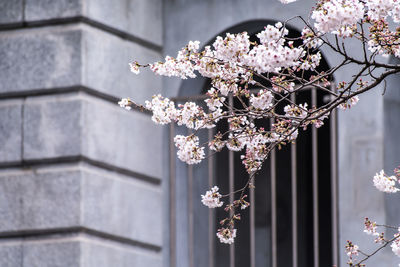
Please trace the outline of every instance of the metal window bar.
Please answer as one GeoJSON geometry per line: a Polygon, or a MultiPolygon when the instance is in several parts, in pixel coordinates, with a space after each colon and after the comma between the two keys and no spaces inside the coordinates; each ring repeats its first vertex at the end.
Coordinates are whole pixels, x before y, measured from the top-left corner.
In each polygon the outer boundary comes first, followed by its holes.
{"type": "MultiPolygon", "coordinates": [[[[270,181],[271,193],[270,191],[271,199],[271,253],[271,261],[272,267],[276,267],[278,266],[277,257],[278,256],[277,252],[277,206],[276,183],[276,151],[274,148],[271,152],[271,158],[270,162],[271,166],[270,171],[271,183],[270,181]]],[[[271,126],[273,122],[271,119],[271,126]]]]}
{"type": "MultiPolygon", "coordinates": [[[[318,212],[319,207],[318,202],[318,140],[317,131],[316,127],[312,127],[312,173],[313,189],[312,187],[313,195],[313,239],[314,261],[314,267],[319,267],[319,225],[318,217],[319,210],[318,212]]],[[[316,88],[311,88],[311,105],[316,107],[317,103],[317,93],[316,88]]]]}
{"type": "Polygon", "coordinates": [[[169,197],[170,219],[169,221],[170,225],[170,237],[169,235],[170,240],[169,244],[170,248],[170,267],[176,267],[176,168],[176,157],[173,139],[175,135],[175,126],[172,122],[170,125],[169,132],[170,144],[169,142],[170,156],[170,163],[169,168],[170,166],[169,189],[169,197]]]}
{"type": "MultiPolygon", "coordinates": [[[[252,188],[249,191],[249,199],[251,204],[250,207],[250,267],[254,267],[256,266],[255,249],[256,249],[255,244],[255,194],[254,190],[256,189],[252,188]]],[[[255,180],[253,180],[253,185],[255,185],[255,180]]]]}
{"type": "MultiPolygon", "coordinates": [[[[188,243],[189,255],[189,265],[190,267],[194,267],[194,220],[193,199],[193,165],[188,165],[188,218],[189,216],[188,225],[188,239],[189,245],[188,243]]],[[[191,129],[188,132],[189,136],[193,133],[191,129]]]]}
{"type": "MultiPolygon", "coordinates": [[[[298,225],[297,216],[297,157],[296,152],[297,154],[297,148],[295,143],[291,143],[291,183],[292,213],[292,251],[293,267],[297,267],[298,265],[298,238],[297,223],[298,225]]],[[[295,103],[296,102],[296,98],[294,94],[292,94],[291,97],[291,101],[295,103]]]]}
{"type": "MultiPolygon", "coordinates": [[[[208,214],[208,243],[209,263],[208,267],[214,267],[215,263],[214,262],[215,255],[214,257],[215,239],[215,213],[214,209],[209,209],[208,214]]],[[[209,188],[213,187],[214,185],[214,157],[210,156],[212,152],[209,148],[208,150],[209,154],[208,161],[208,184],[209,188]]],[[[214,133],[213,129],[209,129],[208,132],[208,140],[212,140],[214,135],[214,133]]]]}
{"type": "MultiPolygon", "coordinates": [[[[331,204],[332,220],[332,246],[333,266],[339,266],[339,260],[338,249],[339,251],[338,244],[339,246],[338,239],[338,187],[337,164],[337,111],[333,110],[331,115],[330,124],[331,161],[331,194],[332,200],[331,204]]],[[[334,83],[331,83],[331,91],[336,92],[337,90],[334,83]]]]}
{"type": "MultiPolygon", "coordinates": [[[[331,193],[332,239],[332,264],[338,266],[338,215],[337,166],[337,116],[334,110],[331,115],[330,123],[331,167],[331,193]]],[[[170,130],[170,232],[170,267],[177,267],[176,250],[176,180],[176,160],[175,148],[173,142],[173,138],[175,134],[175,127],[171,123],[170,130]]],[[[318,137],[317,130],[314,126],[311,133],[312,153],[313,230],[313,245],[314,267],[319,267],[319,257],[318,184],[318,137]]],[[[271,230],[271,267],[278,267],[277,218],[277,191],[276,153],[275,149],[271,152],[270,159],[270,164],[271,230]]],[[[297,167],[296,144],[291,144],[291,180],[292,188],[291,192],[292,202],[292,245],[293,267],[298,267],[298,232],[297,227],[298,223],[297,192],[297,167]]],[[[193,167],[188,165],[188,205],[189,227],[188,239],[189,267],[195,267],[194,258],[194,248],[193,244],[194,240],[193,203],[193,167]]],[[[251,204],[250,209],[250,267],[256,267],[255,250],[255,194],[254,189],[249,191],[251,204]]],[[[215,215],[214,211],[209,209],[208,221],[209,267],[215,267],[215,215]]],[[[234,152],[229,151],[229,190],[234,192],[234,152]]],[[[214,164],[213,157],[209,157],[208,162],[208,183],[209,187],[214,186],[214,164]]],[[[229,267],[235,267],[235,246],[230,244],[229,255],[229,267]]],[[[174,99],[175,101],[204,100],[207,96],[199,95],[200,96],[182,97],[174,99]]],[[[307,88],[304,90],[311,90],[311,106],[317,105],[317,93],[316,88],[307,88]]],[[[212,129],[207,132],[209,140],[213,138],[214,131],[212,129]]],[[[228,100],[230,105],[234,103],[231,95],[228,100]]],[[[231,202],[235,199],[231,194],[229,198],[231,202]]],[[[291,100],[295,102],[296,98],[293,94],[291,100]]]]}
{"type": "MultiPolygon", "coordinates": [[[[254,186],[249,189],[249,200],[251,204],[250,205],[250,267],[255,267],[256,265],[256,257],[255,252],[256,254],[255,239],[255,204],[256,206],[255,199],[255,185],[256,179],[253,179],[252,184],[252,186],[254,186]]],[[[250,123],[254,123],[253,119],[251,119],[250,123]]]]}
{"type": "MultiPolygon", "coordinates": [[[[230,150],[229,153],[229,192],[234,192],[234,166],[234,152],[230,150]]],[[[231,267],[235,267],[235,243],[231,244],[230,245],[229,256],[230,262],[229,266],[231,267]]],[[[231,107],[233,106],[233,97],[234,96],[230,95],[228,100],[231,107]]],[[[234,200],[234,195],[230,193],[229,198],[231,204],[234,200]]],[[[231,211],[229,216],[233,216],[233,211],[231,211]]]]}

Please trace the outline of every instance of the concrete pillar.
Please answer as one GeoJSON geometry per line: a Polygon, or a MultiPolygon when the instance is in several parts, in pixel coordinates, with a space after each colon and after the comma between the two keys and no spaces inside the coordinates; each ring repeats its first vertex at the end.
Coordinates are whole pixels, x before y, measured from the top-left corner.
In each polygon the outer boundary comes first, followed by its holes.
{"type": "Polygon", "coordinates": [[[128,111],[119,108],[116,103],[120,97],[130,97],[140,102],[161,90],[161,79],[148,72],[138,76],[130,73],[128,63],[133,60],[151,62],[160,60],[162,48],[162,2],[157,0],[18,0],[14,1],[0,0],[0,244],[0,266],[9,267],[57,267],[162,266],[163,233],[164,220],[162,210],[163,196],[162,189],[163,165],[160,150],[162,146],[162,129],[151,122],[149,115],[136,110],[128,111]]]}

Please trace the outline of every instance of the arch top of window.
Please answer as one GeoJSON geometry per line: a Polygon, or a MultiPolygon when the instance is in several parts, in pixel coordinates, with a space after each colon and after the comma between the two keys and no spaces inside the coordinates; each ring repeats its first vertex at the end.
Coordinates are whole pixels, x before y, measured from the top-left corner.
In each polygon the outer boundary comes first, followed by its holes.
{"type": "MultiPolygon", "coordinates": [[[[204,77],[198,76],[197,78],[193,78],[184,80],[180,84],[177,96],[174,99],[182,101],[193,100],[201,100],[205,98],[204,93],[209,89],[210,85],[209,83],[210,79],[204,77]]],[[[255,20],[243,22],[233,26],[217,34],[201,47],[202,49],[206,46],[212,45],[217,36],[225,36],[226,33],[232,33],[234,34],[243,32],[247,32],[250,38],[254,38],[255,35],[263,30],[268,25],[273,25],[279,21],[264,19],[259,20],[255,20]]],[[[291,25],[290,24],[285,26],[289,31],[289,35],[300,36],[300,31],[291,25]]],[[[322,56],[320,65],[321,69],[325,70],[329,70],[329,65],[323,53],[320,51],[322,56]]]]}

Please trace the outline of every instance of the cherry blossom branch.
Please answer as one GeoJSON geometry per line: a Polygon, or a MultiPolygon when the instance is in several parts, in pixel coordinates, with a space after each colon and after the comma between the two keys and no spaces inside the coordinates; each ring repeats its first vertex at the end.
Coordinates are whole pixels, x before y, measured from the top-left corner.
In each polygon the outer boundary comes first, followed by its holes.
{"type": "MultiPolygon", "coordinates": [[[[217,234],[221,242],[232,244],[236,235],[235,220],[241,220],[237,208],[247,208],[250,204],[245,199],[245,191],[252,186],[256,174],[261,168],[273,150],[295,141],[300,131],[308,127],[321,127],[330,114],[338,108],[346,110],[358,103],[358,95],[375,88],[383,82],[386,92],[386,77],[400,72],[400,65],[379,62],[379,55],[392,55],[400,58],[400,32],[390,30],[386,18],[391,17],[396,24],[400,22],[400,2],[387,0],[386,9],[376,5],[372,0],[319,0],[307,20],[298,15],[281,23],[266,26],[264,30],[256,34],[258,41],[251,41],[248,33],[231,34],[227,33],[225,37],[218,36],[212,46],[205,46],[202,50],[198,41],[191,42],[180,50],[175,58],[167,56],[163,62],[142,65],[136,62],[130,63],[131,71],[138,74],[141,68],[149,68],[158,75],[173,76],[183,79],[194,78],[200,75],[211,80],[211,86],[203,100],[207,106],[207,110],[197,103],[189,102],[177,105],[171,100],[160,95],[155,96],[143,106],[135,103],[128,99],[122,99],[118,104],[128,109],[133,108],[151,112],[153,121],[159,124],[175,123],[188,128],[190,132],[189,136],[179,135],[175,136],[174,141],[179,159],[189,164],[197,164],[206,158],[204,150],[205,144],[200,144],[198,134],[201,130],[216,127],[220,121],[226,121],[230,128],[222,133],[218,132],[208,143],[209,149],[218,152],[225,148],[231,151],[245,151],[241,156],[243,165],[250,176],[243,187],[222,196],[217,185],[202,195],[202,203],[211,208],[221,207],[223,203],[220,199],[240,193],[239,198],[225,206],[230,215],[221,221],[221,227],[217,234]],[[308,89],[322,92],[331,98],[327,104],[314,103],[309,107],[307,102],[298,103],[295,96],[308,89]],[[318,50],[322,48],[330,49],[341,61],[330,69],[321,65],[322,55],[318,50]],[[345,44],[345,38],[351,38],[361,43],[362,59],[350,55],[345,44]],[[332,81],[335,74],[343,68],[353,66],[354,74],[347,81],[332,81]],[[286,25],[297,18],[305,25],[300,35],[290,35],[286,25]],[[337,91],[332,89],[331,83],[336,84],[337,91]]],[[[353,244],[348,244],[351,254],[356,251],[353,244]]],[[[288,3],[293,0],[281,0],[288,3]]]]}

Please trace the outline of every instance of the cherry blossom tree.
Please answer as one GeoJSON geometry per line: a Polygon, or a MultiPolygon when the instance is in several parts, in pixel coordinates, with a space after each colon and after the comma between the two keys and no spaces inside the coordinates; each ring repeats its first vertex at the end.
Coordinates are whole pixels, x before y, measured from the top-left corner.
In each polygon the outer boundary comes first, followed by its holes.
{"type": "MultiPolygon", "coordinates": [[[[369,235],[375,236],[374,242],[380,245],[376,250],[370,253],[367,253],[361,250],[358,245],[354,244],[350,241],[348,241],[345,247],[346,253],[348,257],[348,262],[347,262],[349,266],[356,266],[358,267],[365,266],[365,262],[370,258],[375,255],[389,244],[394,254],[400,257],[400,227],[395,227],[386,225],[378,224],[368,218],[365,218],[364,225],[364,232],[369,235]],[[392,237],[386,237],[384,230],[391,229],[397,231],[392,237]],[[384,231],[381,232],[378,231],[378,227],[384,231]]],[[[373,183],[376,188],[380,191],[387,193],[397,193],[400,189],[396,186],[396,182],[400,182],[400,169],[396,168],[393,176],[388,176],[383,170],[376,174],[373,179],[373,183]]]]}
{"type": "MultiPolygon", "coordinates": [[[[211,86],[206,94],[206,109],[193,102],[177,105],[169,99],[157,94],[143,106],[129,99],[122,99],[118,104],[126,109],[137,108],[150,111],[154,122],[161,125],[173,123],[192,129],[193,134],[187,136],[177,135],[174,139],[178,158],[188,164],[198,164],[206,157],[205,150],[207,144],[212,151],[218,152],[225,148],[240,152],[243,165],[250,177],[244,187],[233,192],[220,193],[216,185],[200,197],[202,203],[210,208],[224,207],[227,212],[227,217],[221,221],[221,226],[216,235],[222,243],[233,244],[236,235],[235,222],[241,218],[239,210],[246,209],[250,204],[246,199],[246,191],[253,186],[255,175],[261,168],[273,149],[278,149],[295,141],[302,130],[312,127],[319,128],[335,109],[348,110],[359,101],[358,95],[373,89],[385,81],[386,77],[400,72],[400,65],[384,63],[383,57],[400,57],[400,27],[396,28],[400,20],[400,0],[319,0],[311,11],[309,18],[295,17],[272,25],[266,25],[265,29],[257,34],[258,41],[252,41],[246,32],[217,37],[212,45],[200,49],[200,41],[191,41],[179,51],[176,57],[167,56],[164,62],[157,62],[150,64],[130,63],[131,71],[136,74],[140,73],[141,68],[149,68],[157,75],[187,79],[202,76],[211,80],[211,86]],[[299,91],[312,87],[329,95],[329,102],[312,106],[308,103],[297,103],[293,98],[299,91]],[[219,132],[206,144],[200,144],[198,133],[201,129],[214,128],[219,121],[227,121],[229,128],[226,132],[219,132]],[[328,69],[321,69],[321,48],[332,50],[340,59],[340,63],[328,69]],[[350,80],[333,82],[335,72],[350,65],[354,72],[350,80]],[[355,57],[347,52],[345,39],[355,39],[363,53],[361,57],[355,57]],[[286,25],[291,23],[300,23],[305,26],[299,36],[290,35],[286,25]],[[223,200],[233,193],[235,201],[225,204],[223,200]],[[270,122],[269,127],[257,126],[257,120],[270,122]],[[227,98],[234,97],[240,105],[233,105],[227,98]]],[[[374,254],[363,253],[358,246],[349,241],[346,246],[349,266],[361,266],[370,257],[389,244],[396,255],[400,256],[400,230],[392,239],[387,239],[384,234],[377,232],[377,227],[390,227],[377,224],[365,218],[365,232],[377,237],[374,241],[382,245],[374,254]],[[357,261],[361,253],[366,257],[357,261]]],[[[382,171],[374,177],[373,181],[378,190],[393,193],[400,191],[395,185],[400,177],[400,172],[396,170],[396,176],[388,176],[382,171]]],[[[294,0],[280,0],[284,5],[294,0]]]]}

